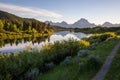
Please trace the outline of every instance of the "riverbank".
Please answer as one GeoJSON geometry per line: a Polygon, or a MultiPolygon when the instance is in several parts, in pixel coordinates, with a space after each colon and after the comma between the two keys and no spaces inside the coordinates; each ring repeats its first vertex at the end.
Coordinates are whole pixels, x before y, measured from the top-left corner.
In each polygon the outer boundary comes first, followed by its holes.
{"type": "Polygon", "coordinates": [[[17,39],[31,37],[43,37],[52,35],[54,32],[52,31],[48,31],[45,33],[39,33],[35,32],[37,33],[33,33],[21,32],[7,32],[7,31],[3,33],[0,33],[0,39],[4,39],[2,40],[7,39],[17,39]]]}
{"type": "Polygon", "coordinates": [[[87,28],[75,28],[71,30],[74,30],[76,32],[82,32],[88,34],[102,33],[109,32],[115,32],[116,34],[120,34],[120,27],[105,27],[97,26],[99,27],[87,28]]]}

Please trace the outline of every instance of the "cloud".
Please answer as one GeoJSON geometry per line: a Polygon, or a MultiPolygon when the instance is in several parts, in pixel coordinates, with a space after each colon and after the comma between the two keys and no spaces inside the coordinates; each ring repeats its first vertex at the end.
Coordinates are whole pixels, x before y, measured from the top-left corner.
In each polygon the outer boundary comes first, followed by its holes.
{"type": "Polygon", "coordinates": [[[38,17],[47,17],[56,18],[60,18],[63,16],[59,14],[54,12],[43,9],[36,8],[30,7],[25,7],[19,6],[8,4],[0,3],[0,10],[6,11],[20,16],[23,17],[29,17],[33,18],[38,17]]]}

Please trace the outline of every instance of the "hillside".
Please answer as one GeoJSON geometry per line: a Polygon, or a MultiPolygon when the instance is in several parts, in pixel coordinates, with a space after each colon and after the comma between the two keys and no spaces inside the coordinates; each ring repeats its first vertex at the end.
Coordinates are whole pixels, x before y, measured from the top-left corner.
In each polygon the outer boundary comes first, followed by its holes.
{"type": "Polygon", "coordinates": [[[11,26],[15,24],[17,27],[18,29],[19,27],[19,30],[27,30],[29,27],[30,25],[32,29],[35,28],[38,32],[42,31],[46,26],[47,29],[49,25],[46,24],[37,20],[33,19],[26,18],[22,18],[10,13],[2,11],[0,11],[0,18],[2,21],[4,25],[4,29],[6,30],[6,26],[7,28],[9,23],[10,25],[8,26],[11,26]],[[21,28],[22,28],[23,29],[21,29],[21,28]]]}

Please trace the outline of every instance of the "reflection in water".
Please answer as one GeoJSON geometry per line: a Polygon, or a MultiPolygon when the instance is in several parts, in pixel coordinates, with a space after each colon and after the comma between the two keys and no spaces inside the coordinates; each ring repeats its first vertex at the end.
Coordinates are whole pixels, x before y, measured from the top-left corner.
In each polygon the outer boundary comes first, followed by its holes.
{"type": "Polygon", "coordinates": [[[62,32],[57,32],[52,35],[49,37],[36,37],[30,38],[32,37],[20,39],[8,39],[4,40],[0,39],[0,52],[6,53],[10,52],[14,52],[21,51],[25,50],[25,47],[31,45],[32,48],[37,47],[39,49],[43,48],[42,47],[42,45],[46,44],[44,43],[53,42],[59,40],[59,41],[62,40],[68,40],[70,38],[77,39],[78,40],[84,37],[87,37],[87,35],[83,33],[78,33],[66,31],[60,31],[62,32]]]}

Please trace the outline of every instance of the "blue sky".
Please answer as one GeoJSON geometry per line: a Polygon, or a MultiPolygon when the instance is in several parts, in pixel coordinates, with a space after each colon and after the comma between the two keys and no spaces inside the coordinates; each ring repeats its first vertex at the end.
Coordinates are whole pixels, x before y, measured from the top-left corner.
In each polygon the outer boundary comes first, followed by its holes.
{"type": "Polygon", "coordinates": [[[65,21],[69,23],[72,23],[80,19],[81,18],[85,18],[91,22],[94,23],[98,24],[102,24],[104,22],[108,21],[114,23],[120,23],[120,0],[0,0],[0,10],[8,11],[9,12],[13,13],[22,17],[32,17],[40,20],[43,21],[49,20],[54,22],[58,22],[65,21]]]}

